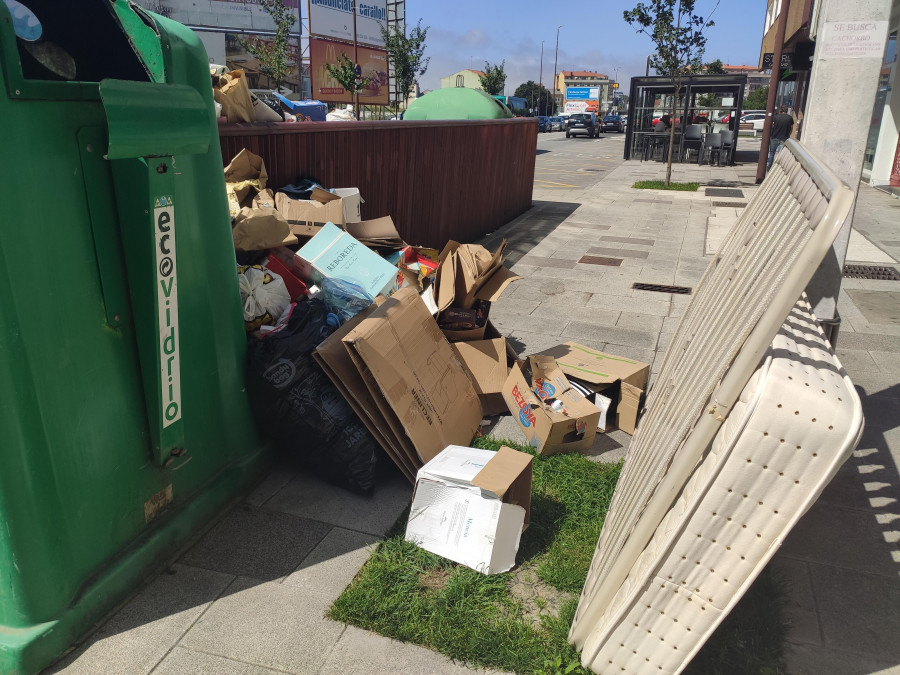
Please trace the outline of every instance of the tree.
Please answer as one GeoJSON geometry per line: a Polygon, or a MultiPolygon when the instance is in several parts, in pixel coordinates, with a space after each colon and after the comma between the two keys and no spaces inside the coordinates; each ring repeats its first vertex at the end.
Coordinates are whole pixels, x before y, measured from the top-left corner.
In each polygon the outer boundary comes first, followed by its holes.
{"type": "Polygon", "coordinates": [[[747,110],[766,110],[768,95],[769,86],[764,86],[754,90],[743,100],[743,108],[747,110]]]}
{"type": "Polygon", "coordinates": [[[263,41],[257,38],[240,39],[241,46],[258,59],[260,66],[260,71],[267,76],[270,82],[277,90],[284,83],[289,71],[287,63],[289,34],[291,28],[296,21],[296,16],[283,4],[283,0],[258,0],[259,6],[272,17],[276,27],[275,34],[271,41],[263,41]]]}
{"type": "Polygon", "coordinates": [[[502,95],[505,87],[506,76],[504,68],[505,64],[505,60],[498,65],[492,65],[488,62],[485,62],[484,75],[479,75],[479,79],[483,90],[490,95],[502,95]]]}
{"type": "Polygon", "coordinates": [[[552,106],[552,93],[543,86],[529,80],[516,88],[513,96],[525,98],[529,105],[537,111],[533,114],[544,115],[548,109],[552,106]]]}
{"type": "MultiPolygon", "coordinates": [[[[657,50],[650,58],[650,65],[661,75],[672,80],[674,91],[672,99],[670,136],[665,185],[670,185],[673,155],[676,110],[682,87],[683,78],[691,73],[700,71],[706,43],[704,30],[713,26],[713,22],[694,13],[695,0],[650,0],[639,3],[633,10],[623,12],[625,21],[631,25],[637,33],[643,33],[650,37],[657,50]]],[[[710,16],[718,6],[718,0],[710,16]]]]}
{"type": "Polygon", "coordinates": [[[395,111],[399,106],[400,102],[406,100],[412,87],[426,71],[431,57],[424,58],[425,41],[429,27],[422,28],[420,18],[415,27],[410,32],[408,37],[405,33],[405,27],[402,31],[398,25],[392,25],[389,29],[379,23],[380,29],[390,61],[394,69],[394,75],[397,86],[397,98],[395,102],[395,111]]]}
{"type": "MultiPolygon", "coordinates": [[[[370,82],[371,78],[367,77],[362,77],[356,64],[347,55],[342,52],[338,58],[338,64],[326,64],[326,68],[330,76],[342,86],[345,91],[353,97],[360,91],[370,82]]],[[[357,120],[359,119],[359,111],[358,106],[354,106],[354,114],[357,120]]]]}
{"type": "Polygon", "coordinates": [[[708,63],[704,67],[707,74],[725,74],[724,65],[720,59],[717,59],[708,63]]]}

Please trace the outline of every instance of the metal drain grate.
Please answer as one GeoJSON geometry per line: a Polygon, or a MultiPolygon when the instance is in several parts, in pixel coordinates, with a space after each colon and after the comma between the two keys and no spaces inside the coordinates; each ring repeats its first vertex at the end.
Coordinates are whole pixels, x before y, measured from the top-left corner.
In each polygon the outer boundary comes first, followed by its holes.
{"type": "Polygon", "coordinates": [[[688,287],[639,283],[635,283],[632,285],[632,289],[639,290],[677,294],[683,294],[690,295],[692,292],[692,288],[688,287]]]}
{"type": "Polygon", "coordinates": [[[718,188],[707,187],[705,190],[705,196],[735,198],[743,198],[744,195],[741,189],[718,188]]]}
{"type": "Polygon", "coordinates": [[[718,201],[713,201],[712,204],[713,207],[720,207],[743,208],[747,206],[747,202],[718,201]]]}
{"type": "Polygon", "coordinates": [[[886,266],[856,265],[844,265],[843,272],[843,277],[848,278],[876,280],[883,280],[900,281],[900,274],[894,267],[886,266]]]}
{"type": "Polygon", "coordinates": [[[577,261],[580,263],[609,266],[620,266],[623,260],[621,259],[597,256],[586,255],[577,261]]]}

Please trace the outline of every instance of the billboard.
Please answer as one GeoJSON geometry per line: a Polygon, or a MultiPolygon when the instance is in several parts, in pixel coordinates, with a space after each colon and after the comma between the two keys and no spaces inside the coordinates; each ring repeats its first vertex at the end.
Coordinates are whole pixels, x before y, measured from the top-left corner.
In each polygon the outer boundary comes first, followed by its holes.
{"type": "Polygon", "coordinates": [[[599,87],[566,87],[566,100],[590,100],[599,101],[599,87]]]}
{"type": "MultiPolygon", "coordinates": [[[[221,28],[226,32],[274,31],[275,27],[273,20],[263,8],[259,6],[257,0],[136,0],[136,3],[144,8],[192,27],[196,26],[221,28]]],[[[297,11],[299,0],[283,0],[286,7],[297,11]]],[[[295,23],[291,29],[292,34],[299,30],[299,24],[295,23]]]]}
{"type": "Polygon", "coordinates": [[[588,105],[586,101],[567,101],[564,108],[564,112],[569,113],[586,112],[588,105]]]}
{"type": "MultiPolygon", "coordinates": [[[[312,84],[312,98],[327,102],[353,103],[353,96],[331,77],[326,68],[326,64],[337,65],[341,52],[352,60],[354,53],[354,46],[315,38],[309,40],[312,84]]],[[[387,51],[358,46],[359,64],[362,76],[371,78],[370,83],[359,94],[359,105],[385,105],[389,104],[388,65],[387,51]]]]}
{"type": "Polygon", "coordinates": [[[379,23],[387,26],[386,0],[309,0],[309,34],[341,40],[353,41],[353,6],[356,6],[356,39],[357,43],[384,47],[384,42],[380,33],[379,23]]]}

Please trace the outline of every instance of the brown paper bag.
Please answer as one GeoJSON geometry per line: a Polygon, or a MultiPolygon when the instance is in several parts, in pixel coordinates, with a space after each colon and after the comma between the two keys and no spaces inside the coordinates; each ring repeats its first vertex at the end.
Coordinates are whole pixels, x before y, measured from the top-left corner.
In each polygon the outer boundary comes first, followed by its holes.
{"type": "Polygon", "coordinates": [[[230,215],[234,218],[242,206],[250,206],[250,200],[256,193],[265,189],[268,177],[263,159],[244,148],[235,156],[224,170],[230,215]]]}
{"type": "Polygon", "coordinates": [[[281,246],[285,238],[290,235],[290,228],[284,217],[273,208],[241,208],[235,219],[232,233],[236,250],[247,251],[263,250],[281,246]]]}
{"type": "Polygon", "coordinates": [[[217,86],[213,88],[214,99],[222,105],[222,111],[230,123],[239,122],[255,122],[255,113],[244,71],[240,70],[234,70],[220,77],[217,86]]]}

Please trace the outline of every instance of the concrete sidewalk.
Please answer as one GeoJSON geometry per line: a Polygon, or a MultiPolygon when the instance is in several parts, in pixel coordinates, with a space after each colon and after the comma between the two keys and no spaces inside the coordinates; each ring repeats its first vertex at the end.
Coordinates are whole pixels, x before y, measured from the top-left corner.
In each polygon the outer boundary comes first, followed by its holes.
{"type": "MultiPolygon", "coordinates": [[[[473,671],[436,653],[326,620],[322,615],[367,559],[371,549],[409,503],[411,487],[397,472],[390,470],[370,500],[357,497],[297,471],[280,467],[259,488],[213,525],[164,573],[150,583],[50,673],[460,673],[473,671]]],[[[664,164],[622,161],[622,137],[566,140],[553,134],[540,136],[533,209],[481,242],[490,248],[502,237],[509,239],[510,263],[522,276],[492,309],[492,321],[523,355],[569,340],[650,363],[654,375],[689,296],[632,290],[633,281],[690,287],[699,280],[716,245],[754,191],[755,164],[721,168],[676,165],[674,178],[704,183],[697,193],[637,191],[630,187],[635,180],[664,176],[664,164]],[[623,260],[618,267],[578,263],[584,254],[623,260]],[[706,186],[739,192],[706,195],[706,186]]],[[[784,544],[773,563],[791,582],[789,674],[900,672],[900,549],[896,524],[900,494],[900,282],[845,280],[839,305],[842,317],[838,353],[861,394],[867,430],[858,450],[784,544]]],[[[900,200],[863,186],[856,213],[860,255],[900,257],[900,200]]],[[[593,452],[601,462],[624,456],[631,437],[619,431],[599,436],[593,452]]],[[[492,435],[518,439],[518,428],[507,416],[494,421],[492,435]]]]}

